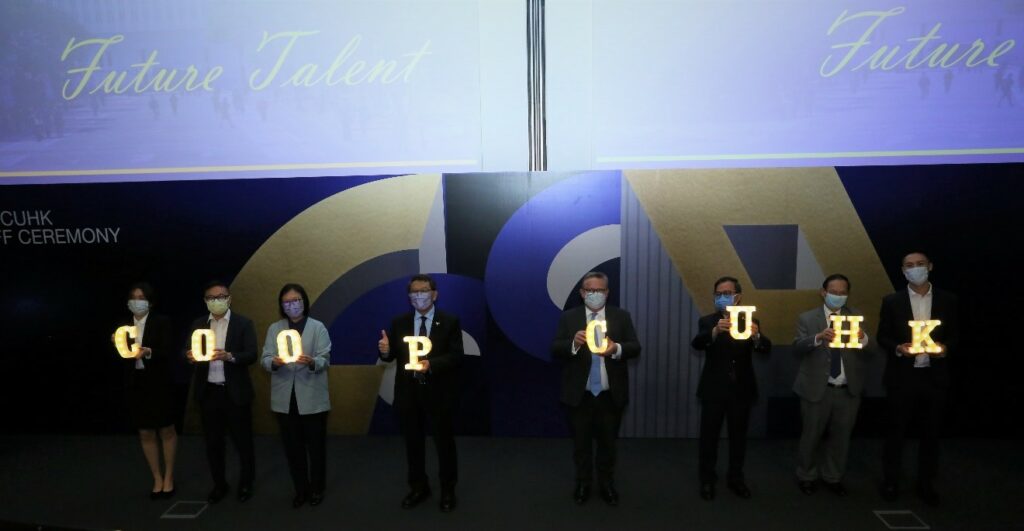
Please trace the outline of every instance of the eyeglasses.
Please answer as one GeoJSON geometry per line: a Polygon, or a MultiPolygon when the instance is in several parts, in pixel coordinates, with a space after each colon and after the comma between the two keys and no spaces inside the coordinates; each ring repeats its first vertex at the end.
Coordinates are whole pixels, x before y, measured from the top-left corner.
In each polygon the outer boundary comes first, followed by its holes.
{"type": "Polygon", "coordinates": [[[713,293],[715,297],[726,296],[732,296],[736,295],[736,292],[730,291],[716,291],[713,293]]]}
{"type": "Polygon", "coordinates": [[[282,303],[288,303],[301,302],[304,300],[300,298],[295,298],[297,299],[286,299],[282,300],[282,303]]]}
{"type": "Polygon", "coordinates": [[[427,288],[423,289],[415,290],[410,290],[409,293],[430,293],[434,290],[427,288]]]}
{"type": "Polygon", "coordinates": [[[584,292],[589,294],[590,293],[603,293],[608,291],[608,289],[584,289],[584,292]]]}
{"type": "Polygon", "coordinates": [[[204,297],[204,300],[208,302],[215,301],[222,301],[220,302],[227,301],[230,297],[230,295],[220,295],[218,296],[208,296],[204,297]]]}

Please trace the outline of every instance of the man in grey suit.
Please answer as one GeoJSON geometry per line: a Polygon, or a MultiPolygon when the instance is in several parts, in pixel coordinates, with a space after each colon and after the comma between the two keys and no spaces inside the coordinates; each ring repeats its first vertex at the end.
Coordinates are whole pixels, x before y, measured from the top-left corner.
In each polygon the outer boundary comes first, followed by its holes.
{"type": "MultiPolygon", "coordinates": [[[[820,294],[824,301],[824,306],[815,307],[799,316],[796,337],[793,343],[794,352],[801,360],[793,390],[801,399],[802,433],[800,438],[796,473],[800,490],[807,495],[814,493],[819,478],[831,491],[840,496],[846,496],[847,492],[841,481],[845,472],[850,436],[856,420],[865,378],[865,357],[870,354],[867,347],[868,339],[862,328],[858,335],[863,348],[829,348],[829,344],[838,333],[832,328],[831,315],[862,315],[856,310],[846,305],[850,287],[850,280],[842,274],[832,274],[824,280],[820,294]],[[827,427],[829,433],[828,440],[821,441],[827,427]]],[[[843,330],[849,330],[849,324],[843,324],[843,330]]]]}

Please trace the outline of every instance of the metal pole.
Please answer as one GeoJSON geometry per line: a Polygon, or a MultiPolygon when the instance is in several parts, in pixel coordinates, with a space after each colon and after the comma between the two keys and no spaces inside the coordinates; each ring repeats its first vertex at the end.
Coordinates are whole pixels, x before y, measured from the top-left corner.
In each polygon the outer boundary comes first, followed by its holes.
{"type": "Polygon", "coordinates": [[[529,171],[543,171],[547,170],[546,135],[545,62],[545,39],[544,0],[527,0],[527,67],[528,99],[529,171]]]}

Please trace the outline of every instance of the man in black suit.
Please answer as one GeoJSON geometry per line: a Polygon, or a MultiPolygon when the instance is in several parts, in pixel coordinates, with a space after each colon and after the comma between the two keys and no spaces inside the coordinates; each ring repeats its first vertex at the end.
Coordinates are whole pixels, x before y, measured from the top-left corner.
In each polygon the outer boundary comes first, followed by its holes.
{"type": "MultiPolygon", "coordinates": [[[[606,306],[608,291],[608,280],[605,274],[598,272],[588,272],[583,278],[580,294],[586,304],[563,312],[551,350],[552,358],[562,362],[562,380],[561,401],[568,407],[570,428],[573,436],[576,477],[574,499],[577,504],[584,504],[589,497],[593,472],[596,464],[600,495],[608,505],[618,505],[619,496],[614,486],[614,468],[616,460],[616,443],[622,415],[629,396],[627,360],[638,357],[641,351],[629,313],[616,307],[606,306]],[[607,330],[603,335],[605,349],[599,353],[592,352],[588,346],[586,331],[589,321],[606,321],[607,330]],[[592,449],[596,442],[596,458],[592,449]]],[[[602,346],[597,339],[592,338],[597,348],[602,346]]],[[[595,335],[601,336],[601,332],[595,328],[595,335]]]]}
{"type": "Polygon", "coordinates": [[[715,498],[716,467],[719,437],[723,422],[728,423],[729,452],[728,487],[740,498],[749,498],[751,494],[743,475],[747,430],[751,407],[757,396],[757,386],[753,370],[752,357],[753,352],[769,354],[772,342],[760,332],[759,321],[732,323],[726,310],[728,306],[740,305],[742,289],[738,280],[732,277],[722,277],[715,282],[714,291],[716,312],[699,318],[698,333],[691,342],[692,349],[706,352],[702,374],[698,384],[697,395],[701,400],[701,413],[699,443],[699,476],[701,484],[700,496],[707,501],[715,498]],[[744,331],[748,325],[752,334],[748,339],[738,340],[731,337],[730,330],[735,325],[744,331]]]}
{"type": "Polygon", "coordinates": [[[378,346],[381,361],[397,361],[394,390],[394,404],[405,441],[410,491],[402,501],[402,508],[413,508],[431,495],[429,481],[425,471],[425,425],[428,417],[433,425],[435,445],[438,453],[440,482],[442,493],[439,506],[442,512],[451,512],[456,506],[455,487],[457,480],[457,461],[453,420],[458,398],[458,370],[464,353],[461,328],[458,317],[437,309],[435,303],[438,293],[435,281],[427,275],[420,274],[412,277],[408,287],[408,295],[414,311],[404,313],[394,318],[388,331],[382,330],[378,346]],[[404,369],[410,358],[410,344],[402,340],[409,336],[427,336],[433,347],[427,356],[420,358],[423,367],[417,371],[404,369]]]}
{"type": "Polygon", "coordinates": [[[933,486],[938,464],[938,438],[943,416],[945,397],[950,384],[948,361],[951,352],[955,352],[958,339],[957,302],[954,295],[933,287],[927,277],[934,266],[923,252],[911,252],[902,259],[902,270],[908,282],[908,287],[883,298],[878,333],[878,342],[886,357],[887,362],[883,381],[887,390],[890,418],[889,430],[884,449],[884,480],[882,495],[888,502],[898,499],[898,481],[901,468],[903,446],[908,426],[915,417],[920,417],[922,431],[919,452],[918,495],[929,505],[939,505],[939,498],[933,486]],[[912,332],[908,322],[912,320],[922,321],[939,319],[942,323],[930,333],[931,337],[942,350],[937,353],[910,353],[912,332]]]}
{"type": "Polygon", "coordinates": [[[229,435],[240,457],[240,470],[238,500],[243,502],[251,498],[255,471],[251,408],[253,390],[248,369],[257,359],[257,340],[253,321],[230,310],[230,293],[227,284],[213,280],[204,288],[204,298],[209,314],[194,321],[190,330],[213,329],[215,336],[213,359],[201,362],[196,360],[191,349],[191,331],[186,353],[187,359],[196,366],[193,384],[194,398],[199,406],[205,435],[207,456],[215,485],[207,497],[210,503],[218,503],[229,491],[225,473],[225,435],[229,435]]]}

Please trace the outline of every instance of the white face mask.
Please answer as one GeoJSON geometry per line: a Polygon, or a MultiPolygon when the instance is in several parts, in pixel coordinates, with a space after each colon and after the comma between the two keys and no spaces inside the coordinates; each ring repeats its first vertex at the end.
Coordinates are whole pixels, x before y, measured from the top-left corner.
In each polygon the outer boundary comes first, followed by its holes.
{"type": "Polygon", "coordinates": [[[584,299],[585,305],[592,310],[598,310],[604,307],[606,300],[606,295],[602,292],[586,292],[584,299]]]}
{"type": "Polygon", "coordinates": [[[140,317],[148,313],[149,309],[149,302],[146,300],[142,300],[132,299],[127,302],[128,309],[136,316],[140,317]]]}
{"type": "Polygon", "coordinates": [[[910,268],[904,270],[904,274],[907,281],[913,285],[918,286],[925,284],[928,280],[929,272],[927,266],[918,266],[910,268]]]}
{"type": "Polygon", "coordinates": [[[214,315],[221,315],[225,314],[228,310],[230,306],[230,297],[224,300],[218,299],[214,299],[206,301],[206,305],[210,313],[214,315]]]}
{"type": "Polygon", "coordinates": [[[432,293],[428,292],[414,292],[409,294],[410,302],[415,309],[419,311],[427,311],[433,303],[432,293]]]}

